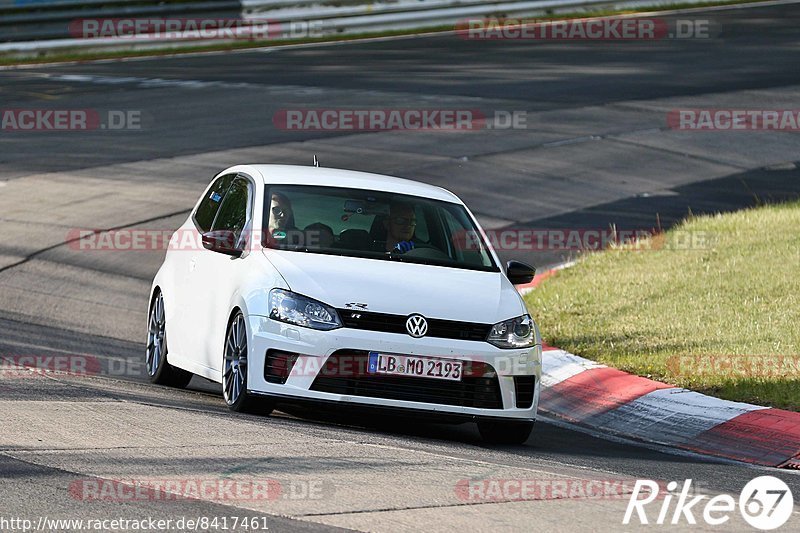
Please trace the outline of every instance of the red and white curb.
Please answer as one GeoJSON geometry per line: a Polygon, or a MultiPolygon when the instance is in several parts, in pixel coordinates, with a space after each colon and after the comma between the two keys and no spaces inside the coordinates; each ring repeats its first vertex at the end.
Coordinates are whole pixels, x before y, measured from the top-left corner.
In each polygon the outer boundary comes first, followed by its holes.
{"type": "MultiPolygon", "coordinates": [[[[800,468],[800,413],[720,399],[620,371],[550,346],[543,346],[542,388],[539,409],[546,414],[604,433],[704,454],[766,466],[790,468],[800,468]]],[[[548,270],[523,289],[531,290],[554,272],[548,270]]]]}

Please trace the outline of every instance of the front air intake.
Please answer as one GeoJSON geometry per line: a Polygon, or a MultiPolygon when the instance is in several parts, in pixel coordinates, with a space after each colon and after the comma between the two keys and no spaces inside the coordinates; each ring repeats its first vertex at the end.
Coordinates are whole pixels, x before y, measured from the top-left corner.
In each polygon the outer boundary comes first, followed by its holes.
{"type": "Polygon", "coordinates": [[[286,382],[298,358],[298,354],[283,352],[275,350],[268,350],[266,354],[264,373],[265,380],[270,383],[283,384],[286,382]]]}

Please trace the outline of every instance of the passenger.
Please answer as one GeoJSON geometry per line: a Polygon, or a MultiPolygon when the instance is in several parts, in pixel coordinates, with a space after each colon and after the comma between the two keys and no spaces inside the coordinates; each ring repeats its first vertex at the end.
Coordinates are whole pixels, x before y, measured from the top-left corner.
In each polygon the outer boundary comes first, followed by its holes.
{"type": "Polygon", "coordinates": [[[330,226],[320,223],[312,223],[304,229],[305,237],[305,246],[312,248],[330,248],[334,242],[334,233],[330,226]]]}

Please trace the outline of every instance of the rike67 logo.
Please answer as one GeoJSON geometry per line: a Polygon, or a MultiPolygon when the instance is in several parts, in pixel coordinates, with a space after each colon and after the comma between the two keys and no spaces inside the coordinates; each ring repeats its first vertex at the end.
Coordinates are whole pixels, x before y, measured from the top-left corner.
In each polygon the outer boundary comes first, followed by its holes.
{"type": "Polygon", "coordinates": [[[742,490],[737,501],[732,495],[722,494],[711,497],[703,495],[692,495],[692,480],[687,478],[677,495],[678,482],[672,481],[666,485],[667,495],[660,494],[660,485],[653,480],[636,480],[622,523],[627,526],[635,514],[641,524],[654,523],[660,525],[668,523],[676,525],[684,521],[689,524],[697,524],[695,513],[699,515],[706,524],[713,526],[725,525],[736,513],[737,506],[742,517],[751,527],[761,530],[774,530],[785,524],[793,513],[793,498],[790,488],[781,480],[772,476],[760,476],[748,482],[742,490]],[[646,506],[660,499],[660,508],[657,504],[649,510],[657,512],[657,516],[649,515],[646,506]]]}

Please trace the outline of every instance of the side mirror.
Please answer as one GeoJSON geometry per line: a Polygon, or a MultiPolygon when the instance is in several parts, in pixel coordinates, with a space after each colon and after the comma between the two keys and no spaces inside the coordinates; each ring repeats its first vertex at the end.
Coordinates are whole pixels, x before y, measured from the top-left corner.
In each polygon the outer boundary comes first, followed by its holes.
{"type": "Polygon", "coordinates": [[[515,260],[512,260],[507,263],[507,268],[506,272],[507,276],[513,285],[521,285],[529,283],[533,280],[536,271],[535,268],[529,265],[515,260]]]}
{"type": "Polygon", "coordinates": [[[238,240],[236,233],[231,231],[223,230],[209,232],[202,234],[202,243],[204,248],[219,253],[236,257],[240,257],[244,250],[236,245],[238,240]]]}

